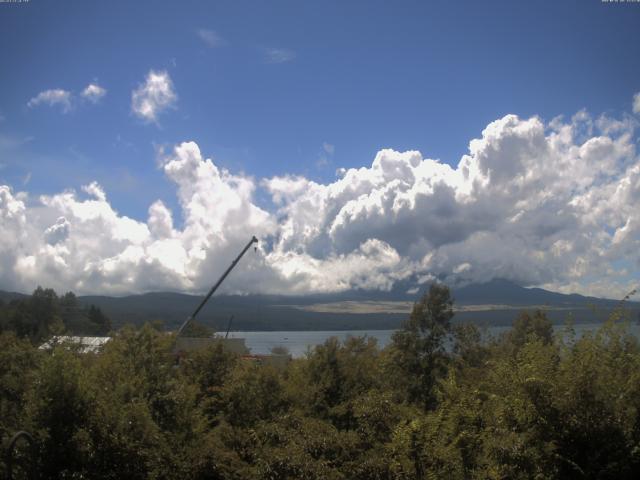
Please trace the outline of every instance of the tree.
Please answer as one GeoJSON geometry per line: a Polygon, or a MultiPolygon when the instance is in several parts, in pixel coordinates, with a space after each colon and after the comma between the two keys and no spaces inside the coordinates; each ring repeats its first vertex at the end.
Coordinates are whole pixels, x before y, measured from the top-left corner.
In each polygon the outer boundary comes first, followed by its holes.
{"type": "Polygon", "coordinates": [[[60,309],[58,303],[58,298],[56,292],[50,288],[44,289],[38,286],[30,298],[29,303],[31,314],[37,325],[38,331],[35,333],[41,338],[49,334],[50,330],[61,327],[62,321],[60,315],[60,309]]]}
{"type": "Polygon", "coordinates": [[[213,336],[215,332],[208,326],[192,319],[181,334],[186,337],[209,338],[213,336]]]}
{"type": "Polygon", "coordinates": [[[315,416],[330,420],[336,427],[343,429],[354,428],[353,403],[363,393],[381,386],[381,377],[379,367],[379,352],[375,339],[364,337],[348,337],[343,344],[335,337],[331,337],[311,351],[300,369],[293,368],[290,377],[291,397],[297,399],[300,406],[315,416]]]}
{"type": "Polygon", "coordinates": [[[406,394],[408,400],[420,405],[426,410],[434,408],[436,404],[435,386],[439,378],[443,377],[446,370],[446,358],[445,342],[451,331],[451,319],[453,315],[453,303],[448,286],[440,284],[432,284],[429,290],[414,306],[409,318],[403,325],[401,329],[393,334],[390,350],[390,377],[406,394]]]}
{"type": "Polygon", "coordinates": [[[78,306],[77,296],[71,291],[70,291],[61,296],[60,299],[60,306],[63,308],[74,308],[78,306]]]}
{"type": "Polygon", "coordinates": [[[38,447],[40,472],[43,478],[69,478],[71,473],[82,471],[82,455],[81,442],[78,434],[91,413],[86,388],[86,365],[79,356],[65,345],[55,346],[51,353],[46,355],[39,369],[35,373],[29,389],[25,395],[25,423],[24,428],[34,435],[38,447]]]}
{"type": "Polygon", "coordinates": [[[534,340],[540,340],[543,344],[548,345],[553,342],[553,328],[552,324],[544,312],[540,310],[536,310],[532,315],[527,312],[522,312],[514,322],[513,327],[508,333],[508,338],[511,344],[518,349],[528,342],[534,340]]]}
{"type": "Polygon", "coordinates": [[[180,360],[180,371],[187,381],[197,387],[197,399],[202,410],[211,420],[217,415],[223,386],[233,371],[238,361],[238,355],[225,351],[222,342],[216,342],[206,348],[186,353],[180,360]]]}
{"type": "Polygon", "coordinates": [[[100,308],[93,305],[92,304],[89,308],[87,315],[89,321],[94,324],[94,330],[95,334],[100,335],[106,335],[111,329],[111,321],[107,316],[103,314],[100,308]]]}
{"type": "Polygon", "coordinates": [[[4,309],[0,321],[4,324],[1,330],[9,330],[15,332],[18,337],[28,337],[32,342],[37,343],[46,338],[53,333],[57,334],[62,332],[64,328],[60,315],[60,310],[56,293],[51,289],[43,289],[40,285],[29,298],[12,300],[4,309]]]}
{"type": "Polygon", "coordinates": [[[233,372],[229,380],[221,390],[220,405],[226,419],[230,425],[238,427],[251,427],[261,420],[271,420],[287,410],[289,403],[281,377],[275,369],[268,367],[245,363],[238,366],[233,372]]]}
{"type": "MultiPolygon", "coordinates": [[[[38,365],[38,352],[27,339],[19,339],[13,332],[0,333],[0,441],[4,441],[17,431],[25,428],[23,423],[24,395],[32,380],[34,372],[38,365]]],[[[0,478],[2,478],[0,467],[0,478]]]]}
{"type": "Polygon", "coordinates": [[[274,355],[288,355],[290,354],[289,349],[285,346],[278,345],[271,348],[271,354],[274,355]]]}

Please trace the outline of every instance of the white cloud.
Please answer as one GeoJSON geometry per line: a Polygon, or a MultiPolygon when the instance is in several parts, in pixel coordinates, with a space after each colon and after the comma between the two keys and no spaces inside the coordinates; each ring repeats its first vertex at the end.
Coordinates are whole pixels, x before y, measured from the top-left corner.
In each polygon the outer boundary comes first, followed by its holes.
{"type": "Polygon", "coordinates": [[[93,103],[97,103],[100,99],[106,95],[107,91],[102,87],[95,83],[91,83],[81,92],[81,96],[86,99],[93,103]]]}
{"type": "Polygon", "coordinates": [[[201,28],[195,31],[197,35],[209,48],[213,48],[220,47],[226,45],[226,41],[221,37],[214,31],[209,29],[201,28]]]}
{"type": "Polygon", "coordinates": [[[465,262],[453,268],[453,273],[455,274],[459,274],[470,271],[471,269],[471,264],[467,262],[465,262]]]}
{"type": "Polygon", "coordinates": [[[47,105],[51,107],[59,106],[64,114],[71,110],[71,92],[61,89],[51,89],[39,93],[38,95],[30,99],[27,104],[30,109],[40,105],[47,105]]]}
{"type": "Polygon", "coordinates": [[[633,123],[602,117],[594,119],[584,112],[564,122],[558,118],[547,124],[537,117],[522,119],[510,114],[489,124],[454,167],[414,152],[380,151],[369,166],[344,170],[336,181],[321,184],[300,176],[283,176],[258,180],[221,169],[192,142],[183,143],[162,155],[161,168],[175,186],[183,225],[179,229],[173,222],[174,213],[161,201],[153,202],[145,222],[125,217],[112,207],[104,190],[95,182],[82,188],[88,198],[71,191],[35,198],[0,186],[0,288],[31,290],[37,283],[63,286],[79,292],[123,293],[165,289],[205,291],[254,233],[262,240],[257,254],[249,253],[225,284],[226,291],[278,293],[336,291],[358,288],[388,289],[401,280],[407,281],[409,291],[434,278],[465,282],[504,278],[527,284],[615,297],[624,295],[638,281],[640,267],[640,165],[633,123]],[[260,187],[272,196],[275,212],[257,206],[255,192],[260,187]]]}
{"type": "Polygon", "coordinates": [[[289,49],[279,48],[264,48],[265,60],[267,63],[276,64],[285,63],[294,60],[296,56],[295,52],[289,49]]]}
{"type": "MultiPolygon", "coordinates": [[[[39,93],[38,95],[30,99],[27,104],[30,109],[42,105],[46,105],[51,107],[58,106],[63,113],[67,113],[73,108],[77,98],[76,94],[66,90],[60,89],[51,89],[39,93]]],[[[90,83],[80,94],[81,97],[95,104],[107,93],[106,89],[94,83],[90,83]]]]}
{"type": "Polygon", "coordinates": [[[326,142],[323,142],[323,149],[327,154],[332,155],[335,153],[335,146],[326,142]]]}
{"type": "Polygon", "coordinates": [[[167,71],[155,71],[151,70],[147,75],[145,82],[132,92],[132,97],[131,108],[133,113],[140,118],[148,122],[157,122],[157,117],[162,111],[175,105],[177,98],[172,81],[167,71]]]}
{"type": "Polygon", "coordinates": [[[322,147],[322,151],[320,154],[318,159],[315,164],[317,169],[321,169],[328,166],[332,163],[330,158],[332,157],[335,151],[335,146],[326,142],[323,142],[322,147]]]}
{"type": "Polygon", "coordinates": [[[46,243],[53,245],[62,242],[68,238],[70,224],[65,217],[59,217],[55,223],[49,227],[44,231],[44,235],[46,243]]]}
{"type": "Polygon", "coordinates": [[[89,195],[100,201],[105,202],[106,200],[106,195],[103,188],[95,181],[87,185],[82,186],[82,190],[89,195]]]}
{"type": "Polygon", "coordinates": [[[633,112],[637,114],[640,114],[640,92],[639,92],[635,94],[633,98],[633,112]]]}
{"type": "Polygon", "coordinates": [[[483,281],[498,277],[533,285],[570,283],[582,285],[582,291],[589,291],[589,277],[610,278],[613,284],[629,286],[633,279],[619,279],[619,272],[610,268],[612,262],[623,262],[633,267],[637,281],[640,262],[640,219],[633,206],[640,203],[640,164],[635,147],[631,123],[621,124],[603,117],[594,122],[584,112],[565,124],[558,120],[546,125],[536,117],[525,120],[509,115],[488,125],[481,138],[471,141],[469,153],[454,168],[423,157],[420,153],[385,150],[378,153],[371,167],[341,171],[339,180],[325,185],[309,181],[301,188],[302,179],[282,177],[264,182],[280,209],[281,227],[275,251],[303,250],[318,258],[351,253],[370,238],[380,240],[398,253],[416,276],[431,275],[453,281],[483,281]],[[595,122],[604,130],[583,138],[595,122]]]}
{"type": "MultiPolygon", "coordinates": [[[[0,187],[0,287],[28,291],[38,283],[84,292],[122,293],[135,291],[176,289],[201,291],[208,288],[241,247],[254,233],[264,238],[274,233],[277,226],[269,214],[252,203],[254,184],[251,179],[221,170],[210,160],[202,158],[198,146],[193,143],[183,143],[163,160],[162,167],[169,180],[175,184],[184,222],[182,230],[174,228],[171,211],[160,201],[152,203],[147,221],[139,221],[119,214],[111,205],[102,187],[95,182],[81,188],[88,198],[71,190],[34,199],[23,193],[15,193],[7,186],[0,187]]],[[[263,277],[269,274],[262,257],[248,256],[240,269],[254,269],[263,277]]],[[[238,274],[236,283],[230,282],[229,286],[238,291],[243,290],[246,279],[238,274]]]]}

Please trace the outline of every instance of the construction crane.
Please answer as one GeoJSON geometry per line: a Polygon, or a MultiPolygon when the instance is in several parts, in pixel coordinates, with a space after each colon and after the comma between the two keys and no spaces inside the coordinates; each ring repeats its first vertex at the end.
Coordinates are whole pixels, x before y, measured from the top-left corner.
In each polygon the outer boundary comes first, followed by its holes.
{"type": "Polygon", "coordinates": [[[196,316],[214,293],[233,269],[246,252],[253,244],[259,241],[254,235],[225,272],[222,275],[195,310],[183,323],[179,329],[177,335],[180,336],[185,329],[196,316]]]}

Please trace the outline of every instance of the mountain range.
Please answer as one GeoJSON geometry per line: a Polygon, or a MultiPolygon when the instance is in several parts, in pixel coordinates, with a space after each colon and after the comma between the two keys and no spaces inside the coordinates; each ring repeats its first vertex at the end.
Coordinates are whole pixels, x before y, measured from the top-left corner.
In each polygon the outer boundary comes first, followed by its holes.
{"type": "MultiPolygon", "coordinates": [[[[219,331],[225,331],[233,315],[232,330],[243,331],[302,330],[366,330],[398,328],[407,317],[414,302],[418,300],[424,291],[410,295],[405,288],[397,288],[388,292],[372,291],[353,291],[334,294],[319,294],[302,296],[258,295],[214,295],[199,314],[197,320],[219,331]]],[[[567,295],[538,288],[525,288],[507,280],[493,280],[487,283],[470,285],[451,289],[457,311],[454,320],[491,325],[509,325],[521,310],[544,309],[554,323],[561,323],[570,317],[578,324],[604,320],[620,304],[619,300],[604,299],[573,294],[567,295]]],[[[167,329],[176,329],[193,311],[204,297],[173,292],[154,292],[120,297],[98,296],[78,296],[80,303],[99,306],[116,327],[129,323],[139,324],[149,321],[161,321],[167,329]]],[[[624,305],[633,321],[640,320],[640,303],[627,301],[624,305]]],[[[0,299],[5,301],[26,296],[18,293],[0,292],[0,299]]]]}

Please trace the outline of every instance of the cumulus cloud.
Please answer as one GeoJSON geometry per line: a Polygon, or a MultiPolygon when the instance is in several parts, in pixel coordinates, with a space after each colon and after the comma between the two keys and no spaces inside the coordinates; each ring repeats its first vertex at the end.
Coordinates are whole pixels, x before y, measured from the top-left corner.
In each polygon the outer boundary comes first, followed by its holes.
{"type": "Polygon", "coordinates": [[[547,124],[537,117],[523,119],[510,114],[489,124],[453,167],[414,151],[380,150],[370,165],[346,170],[333,182],[318,183],[301,176],[281,176],[258,180],[221,169],[203,155],[195,142],[184,142],[162,156],[161,169],[175,187],[183,221],[180,228],[173,222],[174,214],[161,200],[153,203],[144,222],[121,215],[112,207],[103,188],[95,182],[84,187],[82,195],[72,191],[37,198],[0,186],[0,284],[5,288],[29,290],[37,283],[64,286],[79,292],[124,293],[166,289],[204,292],[253,234],[261,238],[257,254],[248,254],[225,284],[226,292],[300,293],[342,291],[356,288],[388,290],[399,284],[410,291],[436,278],[451,282],[480,282],[495,278],[610,297],[622,296],[637,283],[640,264],[640,165],[633,123],[580,113],[568,120],[555,119],[547,124]],[[258,188],[272,195],[273,212],[258,206],[255,199],[258,188]]]}
{"type": "Polygon", "coordinates": [[[639,92],[635,94],[633,98],[633,112],[637,114],[640,114],[640,92],[639,92]]]}
{"type": "Polygon", "coordinates": [[[214,31],[209,29],[201,28],[196,30],[196,34],[207,47],[212,48],[220,47],[226,44],[225,40],[221,37],[214,31]]]}
{"type": "Polygon", "coordinates": [[[40,92],[37,96],[30,99],[27,104],[30,109],[42,105],[46,105],[52,107],[58,106],[64,114],[71,110],[71,92],[61,89],[51,89],[40,92]]]}
{"type": "Polygon", "coordinates": [[[103,188],[95,181],[87,185],[82,186],[82,190],[89,195],[100,201],[106,201],[106,195],[103,188]]]}
{"type": "MultiPolygon", "coordinates": [[[[63,89],[51,89],[39,93],[38,95],[30,99],[27,103],[28,108],[33,108],[42,105],[46,105],[50,107],[59,107],[63,113],[67,113],[73,109],[77,104],[78,95],[63,89]]],[[[91,83],[80,92],[79,97],[94,104],[98,103],[99,100],[106,95],[107,90],[95,83],[91,83]]]]}
{"type": "Polygon", "coordinates": [[[46,229],[45,228],[44,235],[47,244],[54,245],[64,241],[68,237],[70,224],[65,217],[59,217],[55,223],[46,229]]]}
{"type": "Polygon", "coordinates": [[[159,114],[163,111],[175,105],[177,100],[177,96],[174,90],[173,83],[167,71],[155,71],[151,70],[147,75],[145,82],[141,84],[132,93],[131,109],[134,114],[146,122],[156,122],[159,114]]]}
{"type": "Polygon", "coordinates": [[[264,55],[265,62],[273,64],[279,64],[289,62],[295,59],[296,55],[295,52],[289,49],[281,48],[264,48],[264,55]]]}
{"type": "MultiPolygon", "coordinates": [[[[197,145],[191,142],[179,145],[163,159],[162,168],[170,181],[175,184],[184,224],[180,231],[174,227],[171,211],[159,200],[151,204],[147,221],[139,221],[120,214],[113,208],[103,188],[96,182],[83,186],[81,192],[70,190],[53,195],[32,198],[25,193],[15,193],[7,186],[0,187],[0,283],[1,287],[29,291],[37,283],[62,287],[81,292],[121,293],[156,290],[202,291],[211,284],[253,234],[266,238],[275,233],[276,225],[269,214],[251,202],[255,186],[250,178],[234,175],[217,167],[211,160],[203,158],[197,145]]],[[[268,273],[263,258],[253,256],[253,262],[243,262],[242,268],[256,270],[265,280],[268,273]]],[[[238,283],[230,283],[231,291],[246,291],[245,280],[240,276],[238,283]]]]}
{"type": "Polygon", "coordinates": [[[95,83],[91,83],[81,92],[81,96],[87,100],[93,103],[97,103],[99,100],[105,96],[107,92],[105,88],[102,87],[95,83]]]}
{"type": "MultiPolygon", "coordinates": [[[[638,277],[640,237],[637,207],[640,201],[640,164],[635,147],[633,125],[602,117],[594,121],[584,112],[565,123],[558,119],[548,125],[536,117],[523,120],[511,114],[488,125],[480,138],[471,141],[468,154],[463,156],[455,167],[424,157],[418,152],[380,151],[370,167],[342,171],[338,180],[329,184],[320,184],[297,177],[284,177],[266,180],[265,184],[279,208],[281,226],[275,250],[288,251],[302,250],[315,258],[327,258],[333,255],[348,255],[369,239],[378,239],[396,251],[405,263],[402,267],[419,281],[437,277],[452,282],[479,282],[497,278],[506,278],[528,285],[545,285],[557,288],[564,284],[582,285],[577,290],[590,293],[589,278],[608,278],[622,289],[632,286],[635,278],[626,278],[624,271],[610,270],[615,262],[628,264],[638,277]]],[[[618,289],[607,296],[619,295],[618,289]]]]}

